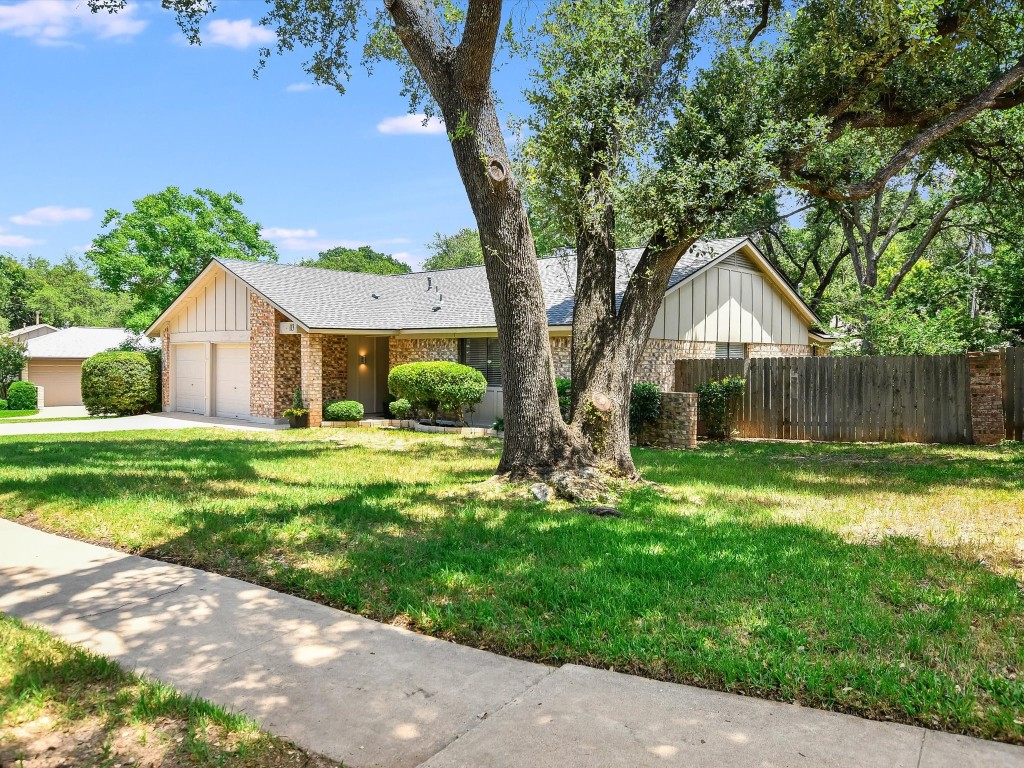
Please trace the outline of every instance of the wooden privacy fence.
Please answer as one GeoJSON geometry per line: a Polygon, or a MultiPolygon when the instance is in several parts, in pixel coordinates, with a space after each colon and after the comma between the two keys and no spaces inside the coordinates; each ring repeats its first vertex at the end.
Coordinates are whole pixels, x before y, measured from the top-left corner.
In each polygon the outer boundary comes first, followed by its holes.
{"type": "Polygon", "coordinates": [[[1024,348],[1019,347],[1005,350],[1003,362],[1003,404],[1005,431],[1005,439],[1016,440],[1024,440],[1024,348]]]}
{"type": "MultiPolygon", "coordinates": [[[[968,360],[966,355],[937,356],[756,358],[743,360],[677,360],[675,391],[695,391],[698,384],[732,375],[746,378],[745,395],[737,407],[737,427],[741,437],[838,441],[969,443],[973,440],[968,360]]],[[[1017,365],[1024,363],[1024,357],[1017,357],[1017,365]]]]}

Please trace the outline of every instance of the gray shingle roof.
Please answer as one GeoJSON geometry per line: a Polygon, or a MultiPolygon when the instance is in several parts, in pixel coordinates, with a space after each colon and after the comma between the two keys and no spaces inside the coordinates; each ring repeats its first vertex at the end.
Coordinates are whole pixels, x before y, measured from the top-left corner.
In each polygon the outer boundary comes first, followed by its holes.
{"type": "MultiPolygon", "coordinates": [[[[397,275],[374,275],[289,265],[221,259],[220,263],[298,322],[310,329],[397,330],[492,327],[496,324],[484,267],[474,267],[397,275]]],[[[570,325],[572,320],[576,266],[574,257],[567,255],[542,259],[538,261],[549,325],[570,325]]],[[[670,289],[712,261],[737,247],[745,238],[700,241],[682,256],[669,282],[670,289]]],[[[620,296],[643,249],[629,249],[620,252],[617,289],[620,296]]]]}
{"type": "MultiPolygon", "coordinates": [[[[129,330],[118,328],[71,327],[28,340],[26,345],[29,358],[51,358],[84,359],[100,352],[107,351],[117,346],[133,335],[129,330]]],[[[159,342],[146,339],[154,348],[159,342]]]]}

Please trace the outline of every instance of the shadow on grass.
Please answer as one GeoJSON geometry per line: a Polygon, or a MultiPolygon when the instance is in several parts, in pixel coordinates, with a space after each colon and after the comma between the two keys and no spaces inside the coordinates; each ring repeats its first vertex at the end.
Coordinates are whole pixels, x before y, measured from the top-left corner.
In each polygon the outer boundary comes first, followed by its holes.
{"type": "MultiPolygon", "coordinates": [[[[721,496],[714,511],[682,514],[650,487],[627,494],[620,520],[554,511],[524,500],[485,501],[451,494],[453,484],[486,477],[495,457],[485,450],[467,459],[467,448],[416,438],[393,450],[311,440],[264,440],[212,437],[174,441],[94,439],[74,452],[64,443],[4,442],[11,472],[0,471],[0,496],[19,509],[76,491],[66,484],[78,483],[90,499],[160,497],[168,535],[153,537],[141,553],[244,579],[441,637],[522,658],[556,663],[576,662],[649,676],[1024,743],[1019,714],[1024,708],[1024,596],[1015,581],[911,539],[888,539],[877,545],[849,542],[822,528],[745,518],[743,503],[721,496]]],[[[637,458],[649,477],[664,484],[709,483],[725,489],[757,485],[795,493],[851,493],[880,481],[893,493],[925,494],[967,482],[1005,489],[1019,488],[1022,454],[932,450],[743,445],[717,446],[690,453],[640,451],[637,458]]]]}

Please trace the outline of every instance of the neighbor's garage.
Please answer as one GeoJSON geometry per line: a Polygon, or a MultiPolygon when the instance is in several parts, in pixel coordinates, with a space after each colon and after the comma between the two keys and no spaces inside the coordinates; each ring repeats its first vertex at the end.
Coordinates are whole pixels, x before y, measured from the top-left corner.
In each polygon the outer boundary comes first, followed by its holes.
{"type": "Polygon", "coordinates": [[[179,412],[214,415],[219,417],[246,419],[250,417],[249,345],[245,344],[210,344],[209,349],[209,370],[207,345],[203,344],[172,344],[173,356],[174,410],[179,412]],[[207,388],[212,386],[212,400],[207,412],[207,388]]]}
{"type": "Polygon", "coordinates": [[[82,405],[81,382],[81,373],[82,359],[52,359],[38,358],[28,360],[27,371],[27,380],[42,388],[44,393],[45,407],[82,405]]]}

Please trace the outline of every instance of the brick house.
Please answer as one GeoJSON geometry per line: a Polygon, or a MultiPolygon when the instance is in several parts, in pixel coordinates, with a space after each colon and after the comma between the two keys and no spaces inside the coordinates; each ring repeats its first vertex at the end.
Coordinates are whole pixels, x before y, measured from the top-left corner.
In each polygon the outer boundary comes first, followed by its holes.
{"type": "MultiPolygon", "coordinates": [[[[215,259],[149,327],[147,334],[162,341],[164,353],[164,409],[264,422],[277,421],[299,387],[309,408],[311,424],[319,424],[324,403],[342,399],[360,400],[368,414],[384,412],[389,369],[404,362],[438,360],[459,361],[481,370],[491,385],[473,420],[488,425],[502,410],[501,375],[494,317],[484,267],[384,276],[287,265],[215,259]]],[[[665,392],[672,388],[676,359],[699,357],[803,356],[826,350],[832,339],[811,329],[821,322],[782,276],[747,238],[701,241],[682,257],[671,279],[638,372],[638,380],[655,381],[665,392]]],[[[575,262],[570,256],[539,260],[556,375],[569,377],[575,262]]],[[[628,276],[641,250],[622,251],[623,274],[628,276]]]]}

